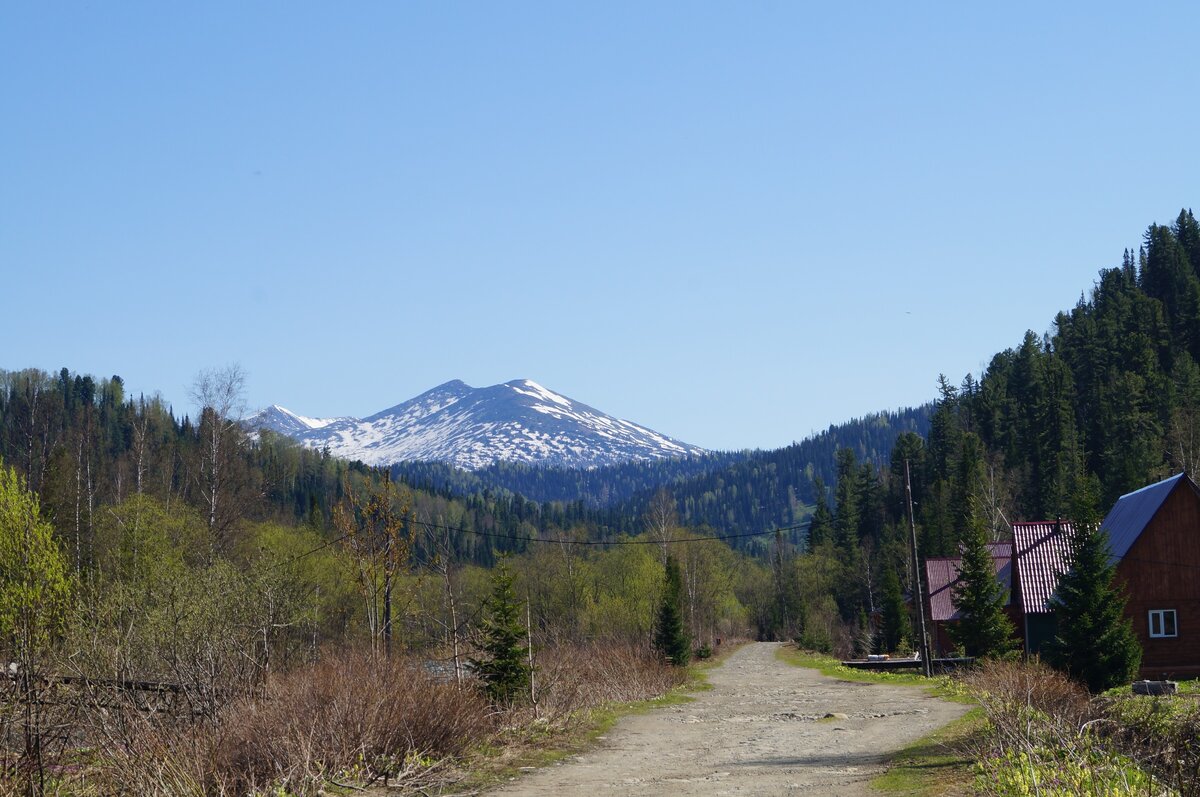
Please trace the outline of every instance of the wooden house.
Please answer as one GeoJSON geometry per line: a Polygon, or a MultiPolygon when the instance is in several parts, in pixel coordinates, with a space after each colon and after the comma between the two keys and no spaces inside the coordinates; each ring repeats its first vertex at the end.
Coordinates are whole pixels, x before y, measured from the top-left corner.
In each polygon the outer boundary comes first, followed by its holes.
{"type": "MultiPolygon", "coordinates": [[[[1116,565],[1116,580],[1127,596],[1126,613],[1143,649],[1141,675],[1152,678],[1199,676],[1200,672],[1200,488],[1184,473],[1121,496],[1100,525],[1109,538],[1111,562],[1116,565]]],[[[1019,609],[1026,653],[1041,652],[1057,631],[1050,605],[1060,574],[1068,569],[1070,540],[1074,530],[1068,522],[1014,523],[1014,546],[1013,589],[1019,609]]]]}
{"type": "Polygon", "coordinates": [[[1188,475],[1183,473],[1120,497],[1100,526],[1108,533],[1112,560],[1127,597],[1126,612],[1143,647],[1142,674],[1150,678],[1200,676],[1200,490],[1188,475]]]}

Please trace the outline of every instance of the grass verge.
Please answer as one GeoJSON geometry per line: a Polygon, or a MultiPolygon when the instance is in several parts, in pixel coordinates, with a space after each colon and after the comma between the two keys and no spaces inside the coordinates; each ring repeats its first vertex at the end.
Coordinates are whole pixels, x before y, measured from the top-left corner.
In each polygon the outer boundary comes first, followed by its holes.
{"type": "Polygon", "coordinates": [[[911,795],[915,797],[938,797],[969,793],[974,774],[972,770],[973,759],[968,752],[968,740],[985,731],[986,719],[981,708],[976,708],[954,721],[900,750],[889,759],[887,771],[873,780],[870,785],[874,789],[890,795],[911,795]]]}

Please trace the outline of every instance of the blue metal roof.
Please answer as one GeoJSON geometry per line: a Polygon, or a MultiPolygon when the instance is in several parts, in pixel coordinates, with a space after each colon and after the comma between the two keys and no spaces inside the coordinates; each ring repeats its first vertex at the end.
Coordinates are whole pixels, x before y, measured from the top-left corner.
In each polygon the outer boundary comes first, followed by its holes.
{"type": "Polygon", "coordinates": [[[1169,495],[1180,482],[1186,479],[1186,474],[1182,473],[1175,476],[1121,496],[1101,524],[1101,529],[1108,533],[1110,546],[1110,563],[1115,564],[1127,554],[1129,550],[1169,495]]]}

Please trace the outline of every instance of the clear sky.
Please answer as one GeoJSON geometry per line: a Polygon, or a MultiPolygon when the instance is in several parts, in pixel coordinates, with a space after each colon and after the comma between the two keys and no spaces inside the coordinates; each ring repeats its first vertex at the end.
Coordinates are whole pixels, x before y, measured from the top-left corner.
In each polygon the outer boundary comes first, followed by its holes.
{"type": "Polygon", "coordinates": [[[1106,3],[436,2],[319,3],[4,2],[0,12],[0,366],[121,375],[133,391],[158,392],[187,412],[187,388],[199,369],[239,362],[247,372],[249,405],[281,404],[306,415],[368,415],[455,377],[479,387],[521,377],[689,442],[715,448],[778,447],[854,415],[930,400],[940,371],[957,381],[1032,329],[1039,333],[1155,222],[1171,222],[1182,206],[1200,207],[1198,4],[1106,3]]]}

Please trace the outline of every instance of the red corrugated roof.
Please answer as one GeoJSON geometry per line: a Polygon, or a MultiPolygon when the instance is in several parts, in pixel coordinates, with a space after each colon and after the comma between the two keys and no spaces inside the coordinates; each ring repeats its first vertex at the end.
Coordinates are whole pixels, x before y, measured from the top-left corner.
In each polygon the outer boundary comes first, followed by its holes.
{"type": "MultiPolygon", "coordinates": [[[[936,621],[958,620],[959,615],[953,601],[953,586],[958,580],[961,557],[934,557],[926,560],[926,582],[930,600],[931,620],[936,621]]],[[[1005,606],[1011,601],[1011,568],[1013,545],[1009,542],[988,543],[997,577],[1005,591],[1005,606]]]]}
{"type": "Polygon", "coordinates": [[[1057,586],[1059,575],[1068,569],[1070,535],[1073,535],[1073,526],[1068,522],[1045,521],[1037,522],[1013,523],[1016,567],[1023,613],[1047,613],[1051,611],[1050,600],[1057,586]]]}

